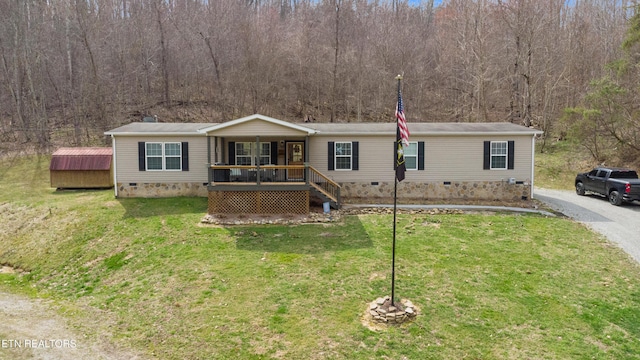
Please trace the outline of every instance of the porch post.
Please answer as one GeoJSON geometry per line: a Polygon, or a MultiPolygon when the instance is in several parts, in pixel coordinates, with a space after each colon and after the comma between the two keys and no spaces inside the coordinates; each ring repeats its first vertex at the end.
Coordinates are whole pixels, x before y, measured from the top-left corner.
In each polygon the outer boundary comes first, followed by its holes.
{"type": "Polygon", "coordinates": [[[305,138],[304,147],[304,174],[305,182],[308,186],[310,182],[309,177],[310,179],[309,172],[309,136],[308,134],[305,138]]]}
{"type": "MultiPolygon", "coordinates": [[[[224,140],[224,137],[221,137],[220,140],[220,162],[227,164],[229,164],[231,163],[231,159],[227,159],[225,162],[225,157],[227,154],[226,148],[224,140]]],[[[216,148],[216,153],[217,151],[217,146],[216,148]]]]}
{"type": "Polygon", "coordinates": [[[261,153],[260,140],[260,136],[256,136],[256,155],[255,159],[256,165],[256,181],[257,185],[260,185],[260,157],[261,153]]]}

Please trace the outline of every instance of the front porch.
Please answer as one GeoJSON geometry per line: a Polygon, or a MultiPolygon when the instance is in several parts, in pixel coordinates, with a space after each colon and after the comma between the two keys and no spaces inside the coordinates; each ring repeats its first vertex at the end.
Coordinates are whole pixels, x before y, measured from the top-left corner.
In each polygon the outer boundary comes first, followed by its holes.
{"type": "Polygon", "coordinates": [[[236,214],[241,213],[258,213],[269,214],[280,213],[303,214],[309,213],[310,196],[316,196],[336,209],[340,207],[340,186],[314,168],[308,165],[258,165],[254,166],[242,165],[209,165],[208,193],[208,210],[209,214],[224,213],[236,214]]]}
{"type": "Polygon", "coordinates": [[[302,214],[309,212],[309,204],[311,196],[317,196],[324,202],[329,202],[334,209],[340,207],[340,186],[335,182],[309,165],[309,138],[317,132],[313,129],[261,115],[253,115],[198,130],[207,135],[209,213],[263,213],[267,214],[280,213],[302,214]]]}

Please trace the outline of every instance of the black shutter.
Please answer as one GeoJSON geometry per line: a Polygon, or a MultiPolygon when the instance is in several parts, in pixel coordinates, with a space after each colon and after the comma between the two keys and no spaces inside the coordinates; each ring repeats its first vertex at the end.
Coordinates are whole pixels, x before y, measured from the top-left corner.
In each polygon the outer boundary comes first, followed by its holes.
{"type": "Polygon", "coordinates": [[[508,169],[514,169],[514,162],[515,146],[515,142],[513,141],[508,141],[508,169]]]}
{"type": "Polygon", "coordinates": [[[483,169],[488,171],[491,167],[491,142],[489,141],[484,141],[484,158],[483,169]]]}
{"type": "Polygon", "coordinates": [[[425,142],[423,141],[419,141],[418,144],[418,170],[425,170],[425,142]]]}
{"type": "Polygon", "coordinates": [[[138,153],[139,167],[139,171],[144,171],[146,170],[146,166],[145,147],[145,142],[138,142],[138,153]]]}
{"type": "Polygon", "coordinates": [[[277,165],[278,153],[278,142],[276,141],[272,142],[271,143],[271,165],[277,165]]]}
{"type": "Polygon", "coordinates": [[[189,171],[189,155],[188,142],[182,142],[182,171],[189,171]]]}
{"type": "Polygon", "coordinates": [[[352,170],[359,170],[359,143],[358,141],[354,141],[353,143],[352,141],[352,170]]]}
{"type": "Polygon", "coordinates": [[[229,142],[228,145],[228,164],[231,165],[235,165],[235,142],[229,142]]]}
{"type": "Polygon", "coordinates": [[[328,170],[335,170],[334,155],[335,148],[334,146],[334,142],[328,142],[328,170]]]}

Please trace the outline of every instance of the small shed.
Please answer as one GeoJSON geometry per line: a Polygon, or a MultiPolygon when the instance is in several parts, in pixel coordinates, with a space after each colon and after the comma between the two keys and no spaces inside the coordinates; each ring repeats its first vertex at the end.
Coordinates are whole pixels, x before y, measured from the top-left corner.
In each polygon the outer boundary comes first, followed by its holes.
{"type": "Polygon", "coordinates": [[[50,165],[50,179],[51,187],[60,189],[97,188],[110,188],[114,186],[113,175],[113,152],[112,148],[87,147],[79,147],[75,148],[60,148],[53,153],[50,165]]]}

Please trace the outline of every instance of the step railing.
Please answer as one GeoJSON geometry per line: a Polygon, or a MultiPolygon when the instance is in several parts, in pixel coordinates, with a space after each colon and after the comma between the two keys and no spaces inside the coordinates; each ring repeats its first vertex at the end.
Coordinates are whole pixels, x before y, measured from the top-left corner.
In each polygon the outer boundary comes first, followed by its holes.
{"type": "Polygon", "coordinates": [[[329,178],[323,174],[313,167],[309,166],[308,168],[309,172],[309,184],[323,194],[329,199],[334,202],[338,205],[340,204],[340,185],[329,178]]]}

